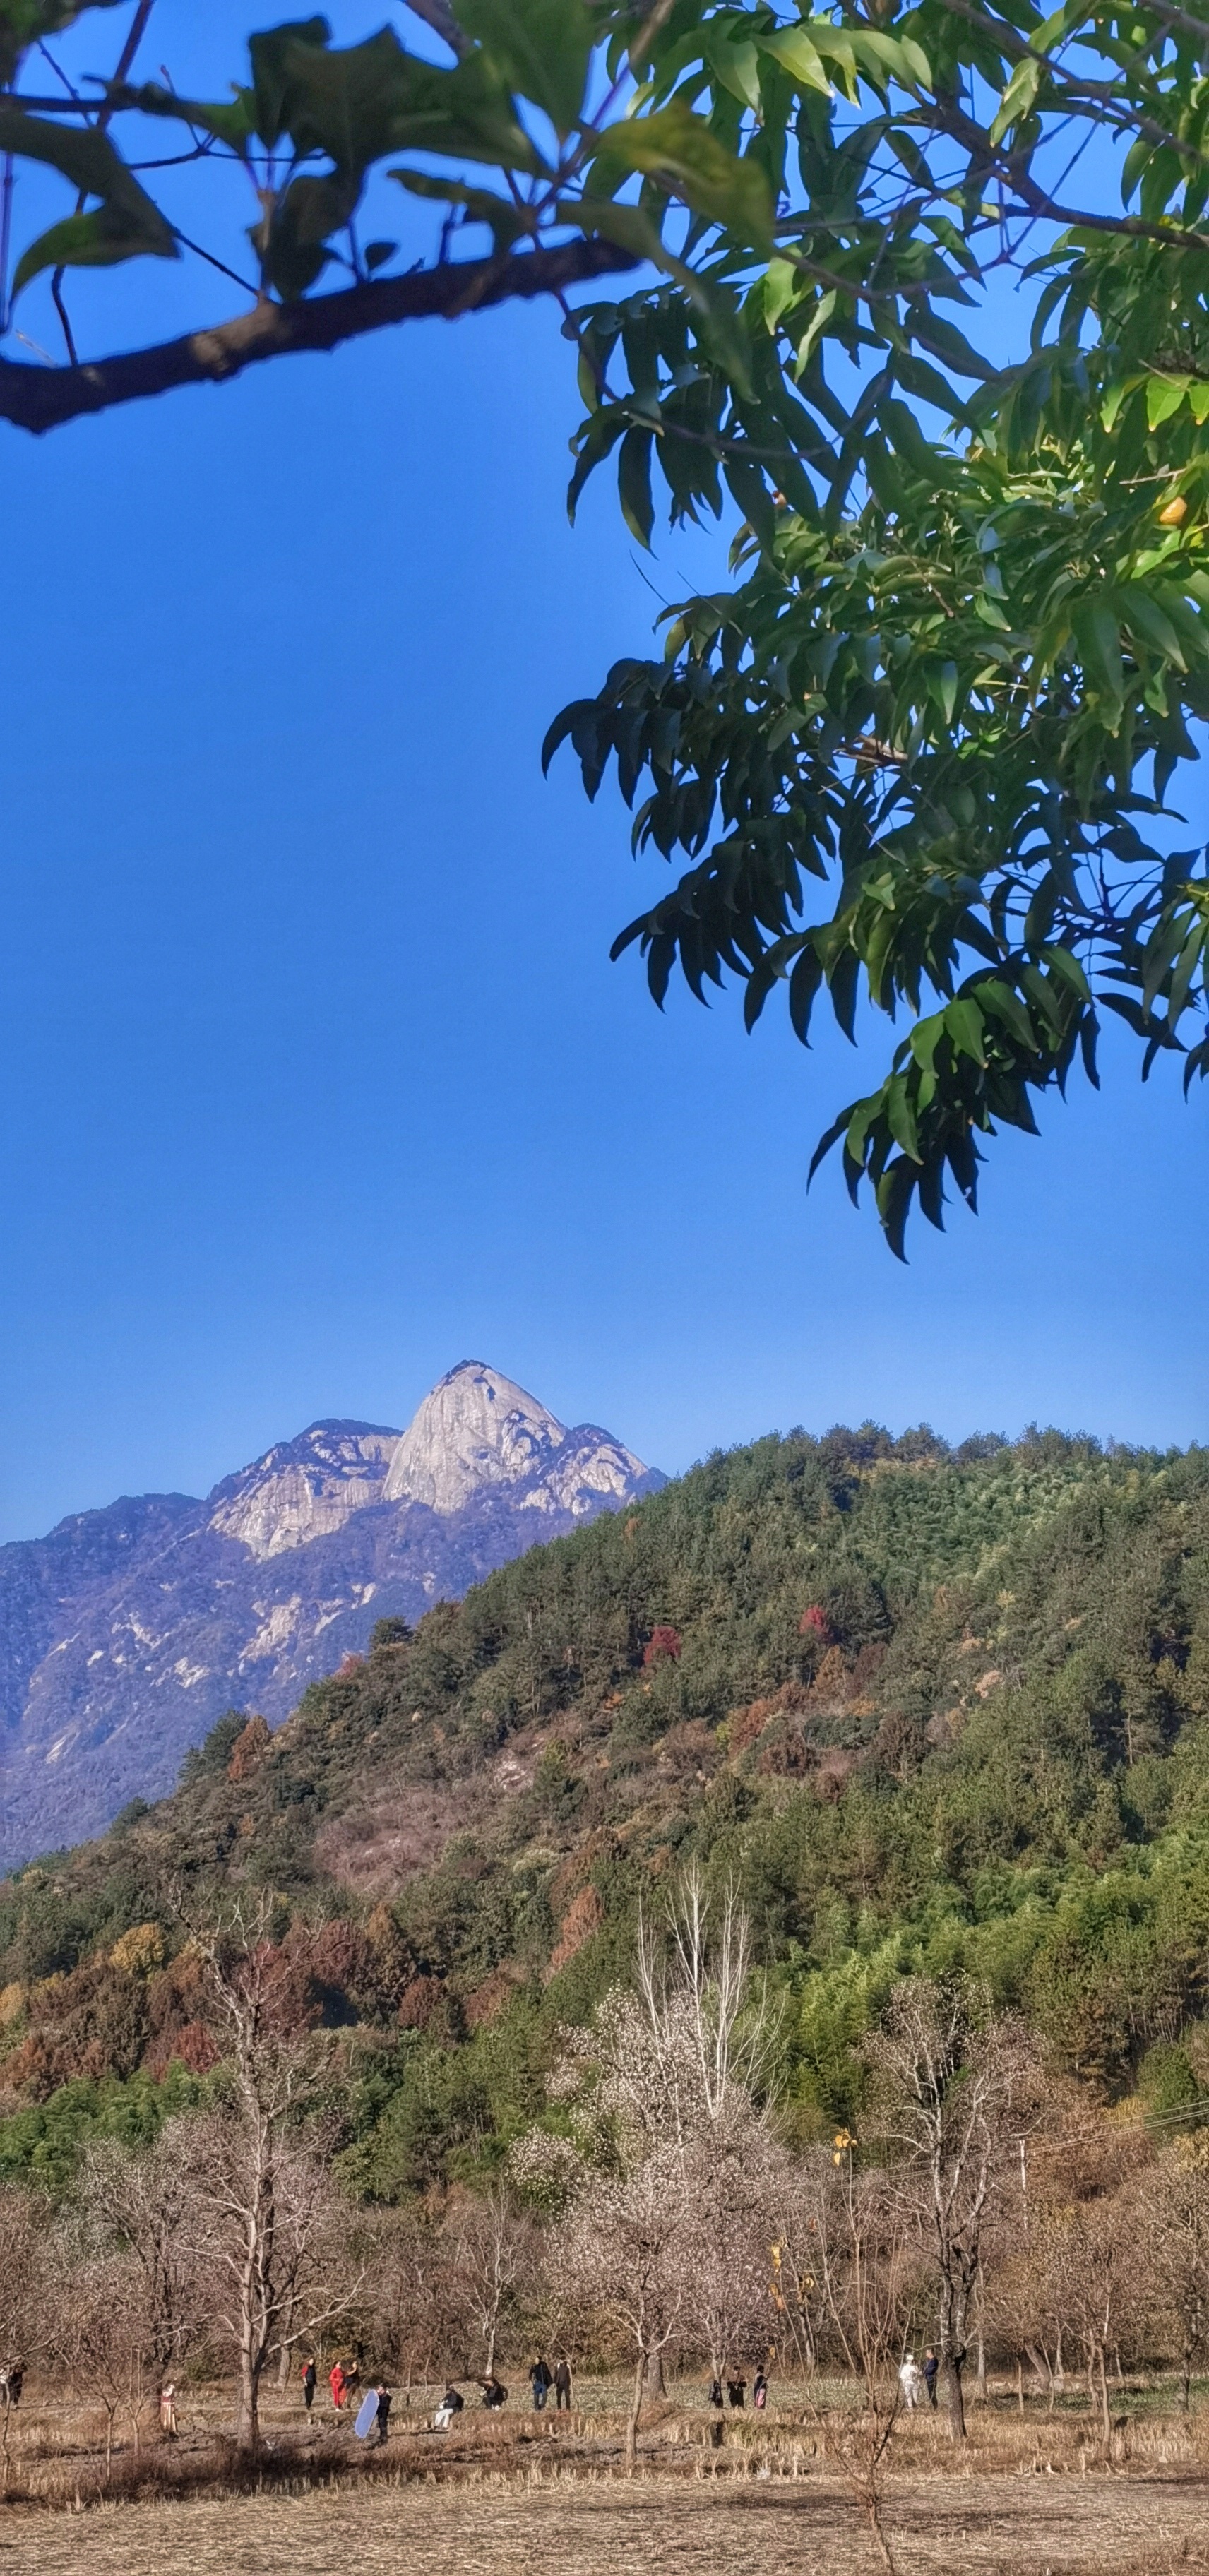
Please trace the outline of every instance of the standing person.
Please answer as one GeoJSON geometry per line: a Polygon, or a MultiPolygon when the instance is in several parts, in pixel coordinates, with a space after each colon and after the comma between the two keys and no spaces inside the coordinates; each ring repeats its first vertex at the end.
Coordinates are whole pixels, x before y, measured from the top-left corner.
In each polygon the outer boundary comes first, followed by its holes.
{"type": "Polygon", "coordinates": [[[335,2361],[329,2374],[329,2382],[334,2410],[338,2412],[342,2410],[345,2392],[346,2378],[343,2363],[335,2361]]]}
{"type": "Polygon", "coordinates": [[[161,2433],[171,2440],[177,2437],[178,2429],[175,2401],[176,2391],[173,2383],[169,2382],[161,2388],[159,2403],[161,2433]]]}
{"type": "Polygon", "coordinates": [[[564,2355],[556,2364],[554,2375],[554,2384],[556,2400],[556,2411],[570,2410],[572,2401],[572,2377],[569,2359],[564,2355]]]}
{"type": "Polygon", "coordinates": [[[913,2354],[907,2352],[898,2372],[901,2392],[906,2411],[913,2412],[918,2405],[922,2383],[921,2375],[913,2354]]]}
{"type": "Polygon", "coordinates": [[[753,2386],[753,2406],[758,2410],[763,2411],[766,2407],[768,2383],[764,2369],[758,2367],[753,2386]]]}
{"type": "Polygon", "coordinates": [[[391,2390],[380,2381],[375,2388],[378,2401],[376,2418],[378,2447],[384,2446],[387,2440],[392,2399],[391,2390]]]}
{"type": "Polygon", "coordinates": [[[925,2352],[922,2375],[929,2405],[934,2411],[937,2406],[937,2383],[939,2368],[939,2360],[934,2348],[929,2346],[925,2352]]]}
{"type": "Polygon", "coordinates": [[[308,2356],[303,2363],[300,2373],[305,2411],[310,2414],[312,2408],[317,2382],[317,2371],[314,2356],[308,2356]]]}
{"type": "Polygon", "coordinates": [[[720,2377],[713,2377],[709,2384],[708,2404],[713,2409],[722,2410],[724,2404],[722,2384],[720,2377]]]}
{"type": "Polygon", "coordinates": [[[13,2408],[19,2408],[22,2393],[24,2372],[23,2362],[18,2359],[8,2366],[7,2378],[8,2400],[13,2408]]]}
{"type": "Polygon", "coordinates": [[[744,2374],[741,2372],[729,2374],[727,2380],[727,2393],[731,2409],[742,2409],[745,2405],[745,2392],[748,2383],[744,2374]]]}
{"type": "Polygon", "coordinates": [[[552,2381],[552,2374],[543,2356],[538,2353],[528,2375],[533,2394],[533,2406],[535,2411],[543,2411],[546,2405],[547,2394],[552,2381]]]}

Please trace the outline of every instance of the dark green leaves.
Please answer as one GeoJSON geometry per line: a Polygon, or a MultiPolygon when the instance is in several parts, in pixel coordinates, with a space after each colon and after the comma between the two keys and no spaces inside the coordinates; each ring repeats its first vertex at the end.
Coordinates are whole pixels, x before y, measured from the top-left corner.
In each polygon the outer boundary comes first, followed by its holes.
{"type": "Polygon", "coordinates": [[[542,110],[562,140],[577,126],[583,107],[590,55],[600,32],[599,20],[582,0],[459,0],[457,15],[463,30],[482,45],[511,88],[542,110]]]}
{"type": "Polygon", "coordinates": [[[738,161],[709,126],[678,98],[664,109],[609,125],[604,130],[593,157],[593,185],[610,192],[627,176],[637,172],[668,180],[698,215],[733,230],[744,241],[771,254],[772,203],[767,175],[756,160],[738,161]]]}
{"type": "Polygon", "coordinates": [[[65,219],[29,246],[18,261],[13,290],[17,291],[42,269],[55,264],[109,265],[143,253],[170,258],[177,257],[174,235],[162,215],[119,156],[104,132],[61,126],[23,111],[12,99],[0,98],[0,152],[36,160],[57,169],[82,195],[101,198],[100,210],[65,219]]]}

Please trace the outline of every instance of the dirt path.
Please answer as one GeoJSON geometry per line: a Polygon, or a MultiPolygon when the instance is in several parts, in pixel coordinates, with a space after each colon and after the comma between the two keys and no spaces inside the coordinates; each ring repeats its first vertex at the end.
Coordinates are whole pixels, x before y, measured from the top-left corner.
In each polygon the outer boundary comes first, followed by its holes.
{"type": "MultiPolygon", "coordinates": [[[[84,2515],[20,2515],[0,2527],[0,2576],[204,2576],[483,2576],[653,2576],[875,2576],[876,2559],[844,2492],[822,2481],[752,2484],[737,2490],[656,2478],[635,2484],[431,2489],[416,2485],[230,2501],[99,2508],[84,2515]]],[[[902,2576],[1101,2576],[1209,2565],[1209,2478],[947,2478],[892,2487],[886,2518],[902,2576]]]]}

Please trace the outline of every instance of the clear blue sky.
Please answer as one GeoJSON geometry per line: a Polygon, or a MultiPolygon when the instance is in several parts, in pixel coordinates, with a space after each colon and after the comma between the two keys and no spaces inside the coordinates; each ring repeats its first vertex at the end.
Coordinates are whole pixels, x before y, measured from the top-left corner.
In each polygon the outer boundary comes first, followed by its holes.
{"type": "MultiPolygon", "coordinates": [[[[770,1427],[864,1418],[1014,1430],[1033,1417],[1129,1439],[1180,1443],[1209,1434],[1204,1309],[1206,1104],[1160,1068],[1144,1092],[1125,1050],[1108,1049],[1106,1089],[1048,1109],[1043,1144],[1008,1138],[992,1155],[977,1223],[957,1207],[944,1240],[915,1223],[903,1271],[827,1165],[807,1198],[806,1170],[817,1131],[873,1070],[832,1035],[806,1056],[774,1014],[747,1040],[732,1001],[705,1013],[680,990],[659,1017],[632,960],[610,967],[607,944],[661,874],[628,858],[627,817],[610,793],[588,809],[569,756],[543,785],[537,752],[549,716],[625,651],[647,649],[655,605],[603,481],[569,532],[562,503],[575,390],[552,313],[516,311],[407,331],[30,440],[5,428],[2,690],[6,827],[1,875],[0,1537],[34,1534],[66,1512],[154,1486],[197,1490],[322,1414],[404,1422],[433,1377],[464,1355],[492,1360],[570,1419],[598,1418],[666,1469],[770,1427]]],[[[150,63],[212,86],[237,69],[244,6],[165,0],[150,63]]],[[[132,336],[140,307],[133,280],[85,280],[81,317],[113,311],[112,341],[132,336]]],[[[676,538],[644,570],[671,597],[708,571],[708,556],[676,538]]],[[[198,288],[169,272],[153,282],[164,328],[198,288]]],[[[369,32],[375,10],[332,9],[339,37],[369,32]]],[[[25,328],[51,330],[32,294],[25,328]]]]}

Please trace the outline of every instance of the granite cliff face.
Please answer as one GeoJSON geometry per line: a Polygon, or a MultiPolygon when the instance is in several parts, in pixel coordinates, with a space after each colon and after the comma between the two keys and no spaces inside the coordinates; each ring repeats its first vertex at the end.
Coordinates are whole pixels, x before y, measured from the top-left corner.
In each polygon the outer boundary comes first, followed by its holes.
{"type": "Polygon", "coordinates": [[[365,1646],[374,1620],[388,1614],[415,1620],[436,1599],[458,1597],[500,1563],[662,1483],[610,1434],[588,1425],[569,1430],[526,1392],[480,1362],[464,1362],[431,1390],[406,1433],[351,1421],[322,1421],[219,1484],[207,1499],[150,1495],[71,1517],[43,1539],[0,1547],[0,1866],[100,1829],[133,1795],[154,1799],[173,1785],[184,1751],[232,1704],[282,1721],[307,1685],[365,1646]]]}

